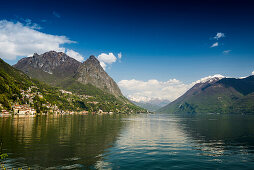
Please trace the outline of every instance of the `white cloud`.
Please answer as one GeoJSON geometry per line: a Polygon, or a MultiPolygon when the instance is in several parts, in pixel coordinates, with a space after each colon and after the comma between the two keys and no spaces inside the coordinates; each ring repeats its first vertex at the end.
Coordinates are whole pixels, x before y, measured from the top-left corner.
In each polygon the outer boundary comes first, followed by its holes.
{"type": "Polygon", "coordinates": [[[215,39],[217,40],[221,38],[225,37],[225,34],[220,32],[218,32],[214,38],[215,39]]]}
{"type": "Polygon", "coordinates": [[[226,50],[222,52],[224,53],[222,54],[228,54],[233,50],[226,50]]]}
{"type": "Polygon", "coordinates": [[[84,57],[82,55],[75,51],[70,49],[67,49],[66,54],[71,57],[77,60],[78,61],[82,62],[83,60],[84,62],[84,57]]]}
{"type": "Polygon", "coordinates": [[[212,76],[209,76],[202,78],[201,79],[196,81],[194,84],[199,83],[201,83],[210,82],[218,80],[225,78],[225,76],[218,74],[216,74],[212,76]]]}
{"type": "Polygon", "coordinates": [[[211,46],[211,48],[219,46],[219,44],[220,43],[216,42],[211,46]]]}
{"type": "Polygon", "coordinates": [[[118,84],[122,91],[124,95],[128,97],[130,99],[137,102],[144,101],[142,102],[147,102],[154,99],[166,100],[173,101],[182,95],[188,90],[196,84],[199,83],[203,83],[209,81],[209,82],[217,80],[224,78],[224,76],[217,74],[213,76],[211,76],[205,77],[197,81],[193,82],[189,84],[186,84],[176,79],[169,79],[168,81],[162,82],[164,81],[152,80],[144,81],[132,79],[133,80],[121,80],[118,84]]]}
{"type": "Polygon", "coordinates": [[[107,66],[107,64],[112,64],[112,63],[116,62],[117,59],[113,53],[105,54],[107,53],[101,53],[98,57],[99,62],[100,60],[101,65],[105,70],[107,66]]]}
{"type": "MultiPolygon", "coordinates": [[[[31,21],[28,18],[25,25],[19,22],[16,23],[5,20],[0,20],[0,56],[5,59],[11,60],[15,60],[17,56],[29,56],[36,52],[36,53],[40,54],[51,50],[65,52],[66,50],[62,45],[68,43],[76,43],[70,40],[64,36],[60,36],[43,33],[35,29],[31,21]]],[[[72,50],[68,49],[67,52],[75,58],[80,60],[82,56],[76,52],[72,50]]]]}
{"type": "Polygon", "coordinates": [[[122,52],[118,53],[118,59],[121,59],[122,57],[122,53],[120,53],[122,52]]]}
{"type": "Polygon", "coordinates": [[[98,56],[98,60],[103,62],[107,64],[111,64],[115,62],[116,62],[117,58],[115,57],[113,53],[105,54],[107,53],[102,53],[98,56]]]}
{"type": "Polygon", "coordinates": [[[252,75],[254,75],[254,71],[253,70],[252,75]]]}
{"type": "Polygon", "coordinates": [[[100,61],[101,68],[102,67],[105,71],[106,67],[106,64],[104,62],[100,61]]]}
{"type": "Polygon", "coordinates": [[[164,99],[172,101],[174,100],[187,91],[192,85],[193,84],[185,84],[180,81],[175,79],[171,79],[167,81],[163,82],[162,81],[154,80],[142,81],[133,79],[131,80],[121,80],[118,84],[121,89],[126,96],[131,99],[138,102],[142,101],[146,102],[153,99],[159,99],[163,100],[164,99]]]}

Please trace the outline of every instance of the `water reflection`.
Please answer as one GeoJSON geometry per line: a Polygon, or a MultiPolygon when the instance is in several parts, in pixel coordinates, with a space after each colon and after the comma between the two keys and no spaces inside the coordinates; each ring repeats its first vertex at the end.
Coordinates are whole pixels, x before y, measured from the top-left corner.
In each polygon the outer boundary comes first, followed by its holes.
{"type": "Polygon", "coordinates": [[[178,115],[141,114],[137,115],[122,115],[88,116],[74,115],[54,117],[52,116],[47,116],[36,118],[0,118],[0,135],[4,140],[4,151],[10,155],[6,163],[10,167],[31,167],[35,169],[126,169],[223,169],[249,169],[254,168],[254,116],[230,115],[178,115]]]}
{"type": "Polygon", "coordinates": [[[186,133],[186,135],[192,139],[196,144],[196,148],[203,151],[201,154],[213,156],[218,156],[227,154],[229,155],[234,154],[245,155],[251,153],[253,153],[254,149],[254,116],[250,115],[190,115],[186,115],[181,117],[181,121],[178,127],[183,129],[186,133]]]}
{"type": "Polygon", "coordinates": [[[141,168],[150,169],[165,169],[172,168],[182,162],[179,155],[183,160],[187,153],[186,150],[190,150],[187,145],[187,138],[185,133],[178,128],[179,119],[174,117],[168,117],[168,115],[148,115],[144,114],[142,115],[132,115],[128,117],[123,119],[124,124],[121,134],[114,147],[109,149],[109,154],[104,157],[104,163],[98,162],[100,163],[95,166],[100,169],[143,169],[141,168]]]}
{"type": "Polygon", "coordinates": [[[218,169],[224,168],[237,169],[247,169],[254,166],[254,141],[253,143],[254,135],[254,116],[243,117],[235,115],[228,116],[220,115],[198,115],[194,116],[178,115],[133,115],[123,120],[125,125],[121,132],[121,134],[114,147],[109,148],[109,154],[104,156],[104,161],[97,162],[96,167],[100,169],[140,169],[144,168],[149,169],[218,169]]]}
{"type": "Polygon", "coordinates": [[[45,116],[37,118],[13,118],[9,117],[0,119],[0,136],[4,142],[4,151],[10,155],[6,165],[10,168],[24,167],[22,168],[31,167],[36,169],[41,168],[57,169],[85,168],[89,168],[97,161],[101,159],[101,156],[107,148],[111,147],[118,135],[121,128],[122,124],[118,115],[108,116],[110,115],[100,116],[83,116],[79,115],[73,116],[45,116]]]}

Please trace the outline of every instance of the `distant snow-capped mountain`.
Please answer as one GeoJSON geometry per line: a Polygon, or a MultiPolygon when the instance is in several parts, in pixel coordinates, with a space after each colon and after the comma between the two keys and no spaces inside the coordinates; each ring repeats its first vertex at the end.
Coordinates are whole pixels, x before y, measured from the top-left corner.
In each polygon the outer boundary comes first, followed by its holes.
{"type": "Polygon", "coordinates": [[[146,109],[150,111],[155,111],[161,108],[162,107],[163,107],[170,103],[170,101],[165,99],[152,98],[154,99],[143,97],[138,98],[132,97],[128,97],[130,101],[131,101],[135,104],[146,109]]]}

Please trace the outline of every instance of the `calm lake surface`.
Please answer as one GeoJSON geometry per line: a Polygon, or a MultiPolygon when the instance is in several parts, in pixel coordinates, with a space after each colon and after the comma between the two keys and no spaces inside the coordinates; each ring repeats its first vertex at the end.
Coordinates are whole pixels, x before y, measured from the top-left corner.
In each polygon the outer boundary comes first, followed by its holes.
{"type": "Polygon", "coordinates": [[[3,152],[9,155],[5,163],[8,168],[55,169],[254,169],[254,116],[248,115],[179,115],[157,114],[139,114],[137,115],[106,115],[102,116],[96,115],[87,116],[83,115],[45,116],[30,118],[0,117],[0,137],[3,141],[3,152]]]}

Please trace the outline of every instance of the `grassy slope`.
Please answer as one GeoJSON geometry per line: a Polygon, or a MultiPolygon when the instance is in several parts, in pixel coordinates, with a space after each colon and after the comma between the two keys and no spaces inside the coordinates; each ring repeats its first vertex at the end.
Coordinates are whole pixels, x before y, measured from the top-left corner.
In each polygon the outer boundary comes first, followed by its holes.
{"type": "Polygon", "coordinates": [[[43,109],[42,104],[46,104],[47,102],[58,105],[60,108],[65,110],[68,109],[73,109],[73,108],[66,98],[62,97],[60,97],[61,94],[57,88],[54,88],[47,85],[36,80],[32,79],[26,75],[22,72],[12,67],[6,63],[1,59],[0,60],[0,103],[2,104],[2,108],[7,109],[11,109],[11,105],[15,103],[24,104],[27,102],[26,99],[23,99],[21,94],[21,90],[26,90],[29,88],[27,87],[35,86],[39,88],[35,90],[40,93],[45,97],[42,99],[35,97],[34,102],[34,104],[42,109],[43,109]]]}
{"type": "Polygon", "coordinates": [[[2,104],[2,108],[10,109],[11,105],[10,101],[15,101],[19,98],[21,97],[20,90],[21,89],[26,89],[33,84],[29,79],[30,78],[21,72],[14,69],[7,64],[1,59],[0,60],[0,103],[2,104]]]}

